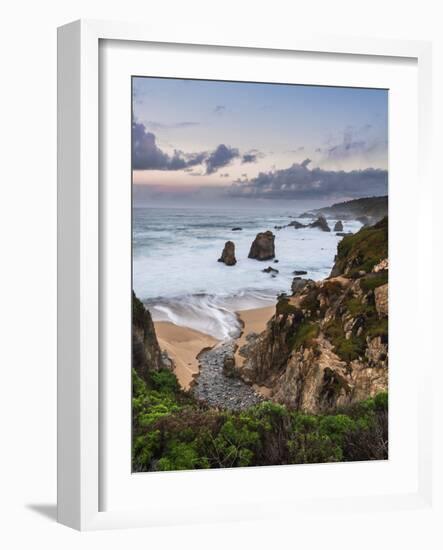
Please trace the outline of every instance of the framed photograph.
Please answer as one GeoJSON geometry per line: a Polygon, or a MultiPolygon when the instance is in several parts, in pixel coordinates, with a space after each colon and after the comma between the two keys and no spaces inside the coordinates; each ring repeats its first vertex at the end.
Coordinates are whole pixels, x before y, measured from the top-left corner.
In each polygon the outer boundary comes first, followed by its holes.
{"type": "Polygon", "coordinates": [[[80,530],[289,516],[333,507],[338,510],[390,510],[431,506],[431,402],[424,389],[431,375],[432,348],[423,350],[427,327],[418,320],[430,315],[432,288],[423,284],[430,249],[423,244],[429,226],[430,48],[428,43],[302,36],[266,40],[252,36],[228,43],[217,37],[163,36],[144,26],[81,20],[59,28],[58,174],[59,194],[58,521],[80,530]]]}

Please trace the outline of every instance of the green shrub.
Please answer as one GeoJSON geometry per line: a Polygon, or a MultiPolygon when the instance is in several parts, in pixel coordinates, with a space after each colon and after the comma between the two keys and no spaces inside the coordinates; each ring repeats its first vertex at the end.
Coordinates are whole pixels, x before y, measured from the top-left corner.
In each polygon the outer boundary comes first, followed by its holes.
{"type": "Polygon", "coordinates": [[[156,470],[160,471],[307,463],[334,462],[344,460],[361,460],[387,458],[387,414],[388,398],[385,392],[370,399],[327,415],[300,413],[278,403],[266,401],[249,409],[237,412],[219,411],[203,407],[178,389],[174,381],[175,376],[167,370],[150,375],[148,384],[133,373],[133,430],[132,463],[134,471],[156,470]]]}
{"type": "Polygon", "coordinates": [[[177,393],[179,390],[179,386],[178,381],[174,373],[166,369],[162,369],[158,371],[150,373],[150,383],[152,386],[152,388],[161,392],[166,392],[177,393]]]}

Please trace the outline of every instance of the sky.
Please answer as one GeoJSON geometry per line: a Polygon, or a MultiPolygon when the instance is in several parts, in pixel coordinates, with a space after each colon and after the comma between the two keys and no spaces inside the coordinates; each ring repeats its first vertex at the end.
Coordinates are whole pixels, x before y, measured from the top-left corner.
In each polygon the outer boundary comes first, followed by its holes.
{"type": "Polygon", "coordinates": [[[300,201],[323,204],[359,197],[387,194],[388,176],[388,90],[316,86],[132,77],[133,122],[132,127],[132,163],[135,202],[150,203],[210,202],[214,200],[240,204],[251,204],[255,201],[300,201]]]}

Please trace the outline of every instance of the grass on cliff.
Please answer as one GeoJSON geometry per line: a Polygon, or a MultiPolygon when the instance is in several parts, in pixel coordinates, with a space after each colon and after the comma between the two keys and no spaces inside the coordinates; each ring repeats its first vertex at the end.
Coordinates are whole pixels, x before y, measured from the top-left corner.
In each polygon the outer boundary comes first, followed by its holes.
{"type": "Polygon", "coordinates": [[[288,296],[284,295],[281,295],[278,300],[276,306],[276,315],[284,315],[285,317],[289,315],[294,315],[298,319],[302,317],[302,313],[299,308],[291,304],[290,304],[288,296]]]}
{"type": "Polygon", "coordinates": [[[378,263],[383,259],[388,258],[388,218],[386,217],[373,226],[363,228],[353,235],[344,237],[339,243],[337,249],[337,255],[335,265],[335,270],[336,274],[342,274],[346,270],[348,275],[352,276],[361,271],[369,272],[378,263]]]}
{"type": "Polygon", "coordinates": [[[363,291],[367,292],[371,290],[374,290],[380,286],[384,285],[384,284],[388,283],[388,272],[386,271],[376,273],[371,273],[365,276],[360,279],[360,285],[363,291]]]}
{"type": "Polygon", "coordinates": [[[298,350],[302,346],[307,346],[312,345],[313,340],[317,337],[319,332],[319,328],[318,324],[305,320],[298,326],[294,335],[292,335],[288,342],[289,348],[293,350],[298,350]]]}
{"type": "MultiPolygon", "coordinates": [[[[388,339],[388,318],[382,318],[380,319],[376,310],[373,296],[368,295],[365,302],[359,297],[352,296],[343,302],[343,310],[348,311],[355,319],[355,325],[348,339],[346,337],[342,321],[339,315],[324,327],[325,334],[334,347],[335,353],[344,361],[349,362],[365,356],[365,351],[367,346],[366,341],[367,338],[381,337],[383,343],[387,343],[388,339]]],[[[385,283],[384,274],[379,277],[373,277],[375,284],[371,289],[385,283]]]]}
{"type": "Polygon", "coordinates": [[[346,338],[344,329],[340,319],[334,319],[327,324],[324,328],[324,331],[327,337],[333,345],[335,353],[337,354],[339,358],[346,362],[350,362],[364,355],[365,349],[365,341],[364,337],[351,334],[350,338],[346,338]]]}
{"type": "Polygon", "coordinates": [[[245,411],[237,412],[219,411],[201,406],[191,397],[180,390],[174,374],[165,370],[150,374],[149,380],[145,382],[133,371],[133,437],[132,460],[134,471],[160,471],[271,465],[381,459],[387,459],[387,394],[381,394],[374,398],[330,414],[305,414],[272,402],[264,402],[245,411]]]}

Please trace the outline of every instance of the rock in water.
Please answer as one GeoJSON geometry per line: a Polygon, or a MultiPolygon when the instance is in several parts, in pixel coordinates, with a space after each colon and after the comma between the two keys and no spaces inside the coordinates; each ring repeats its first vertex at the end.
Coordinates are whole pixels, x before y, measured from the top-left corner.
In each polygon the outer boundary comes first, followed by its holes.
{"type": "Polygon", "coordinates": [[[261,271],[265,273],[277,274],[280,272],[276,269],[270,266],[266,268],[261,271]]]}
{"type": "Polygon", "coordinates": [[[231,241],[227,241],[225,244],[221,257],[218,260],[218,262],[221,262],[228,266],[232,266],[236,264],[235,251],[235,244],[231,241]]]}
{"type": "Polygon", "coordinates": [[[256,237],[251,246],[248,258],[255,259],[260,261],[264,261],[272,259],[275,257],[275,248],[274,243],[275,237],[273,233],[269,230],[263,233],[258,233],[256,237]]]}
{"type": "Polygon", "coordinates": [[[236,227],[232,228],[232,231],[240,231],[243,229],[240,227],[236,227]]]}
{"type": "Polygon", "coordinates": [[[295,220],[289,223],[288,227],[295,227],[293,228],[298,229],[306,227],[307,226],[295,220]]]}
{"type": "Polygon", "coordinates": [[[334,226],[334,231],[337,232],[343,232],[343,224],[340,220],[336,222],[334,226]]]}
{"type": "Polygon", "coordinates": [[[317,228],[321,230],[326,232],[330,232],[331,231],[325,217],[323,216],[319,216],[318,219],[313,222],[314,223],[309,224],[309,227],[313,228],[317,228]]]}

